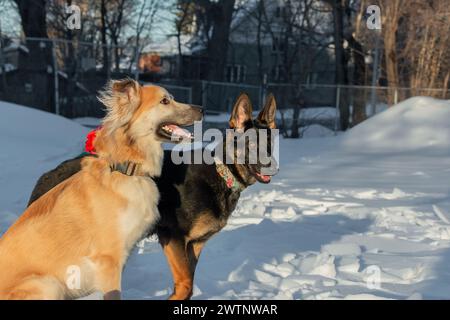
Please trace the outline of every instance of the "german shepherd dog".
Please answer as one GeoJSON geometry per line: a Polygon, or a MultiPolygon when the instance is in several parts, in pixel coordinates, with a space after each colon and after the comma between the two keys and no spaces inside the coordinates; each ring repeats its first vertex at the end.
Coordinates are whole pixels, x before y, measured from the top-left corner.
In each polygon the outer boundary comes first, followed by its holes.
{"type": "MultiPolygon", "coordinates": [[[[161,197],[158,207],[161,217],[155,229],[169,264],[174,280],[174,291],[170,298],[180,300],[190,298],[192,294],[194,275],[201,251],[208,239],[223,228],[236,206],[242,191],[256,182],[269,183],[271,176],[261,174],[261,170],[264,166],[259,162],[252,165],[246,156],[245,163],[238,164],[236,150],[233,156],[233,164],[185,164],[175,165],[172,161],[170,156],[171,151],[165,151],[164,163],[161,176],[156,181],[161,197]]],[[[263,108],[256,119],[252,119],[252,107],[249,97],[245,94],[241,94],[238,98],[233,109],[229,123],[232,129],[244,131],[255,129],[259,139],[259,131],[276,129],[275,121],[276,103],[273,95],[269,95],[263,108]]],[[[65,162],[40,178],[30,198],[30,204],[53,187],[80,169],[82,165],[82,159],[78,158],[65,162]]],[[[271,155],[271,136],[269,131],[266,144],[257,143],[259,147],[266,145],[271,155]]],[[[227,135],[221,144],[224,149],[232,142],[227,135]]],[[[251,145],[245,144],[247,155],[251,145]]]]}
{"type": "Polygon", "coordinates": [[[197,107],[176,102],[165,89],[155,86],[141,86],[133,80],[112,81],[99,98],[107,108],[107,114],[103,121],[103,129],[95,140],[97,156],[80,159],[81,170],[64,180],[30,205],[17,221],[10,227],[0,240],[0,299],[54,299],[75,298],[97,291],[103,292],[105,299],[120,298],[122,270],[129,254],[136,242],[154,228],[159,218],[158,208],[159,192],[153,178],[160,175],[163,162],[162,142],[191,135],[179,126],[187,126],[202,118],[202,110],[197,107]]]}

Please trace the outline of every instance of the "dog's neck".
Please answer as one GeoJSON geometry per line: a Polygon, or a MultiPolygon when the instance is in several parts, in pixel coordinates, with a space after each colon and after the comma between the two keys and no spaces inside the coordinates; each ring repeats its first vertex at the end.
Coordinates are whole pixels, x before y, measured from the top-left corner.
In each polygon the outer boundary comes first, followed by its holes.
{"type": "Polygon", "coordinates": [[[216,170],[219,175],[224,181],[227,187],[228,188],[236,192],[240,192],[244,190],[246,187],[246,185],[242,184],[235,175],[226,164],[224,164],[220,161],[216,161],[215,165],[216,169],[216,170]]]}
{"type": "Polygon", "coordinates": [[[152,177],[156,177],[160,176],[162,168],[163,152],[162,143],[154,139],[147,137],[141,137],[134,140],[130,138],[124,128],[119,128],[108,134],[104,127],[98,133],[94,143],[96,151],[99,157],[104,159],[109,162],[112,167],[125,163],[134,163],[139,165],[139,172],[143,175],[147,175],[152,177]]]}
{"type": "Polygon", "coordinates": [[[226,153],[227,155],[227,146],[226,148],[227,140],[223,140],[217,147],[222,149],[222,158],[224,159],[219,159],[215,158],[215,165],[217,173],[221,176],[224,180],[228,188],[241,192],[246,188],[252,184],[252,183],[248,181],[239,169],[235,158],[232,164],[226,164],[227,160],[226,153]],[[226,163],[222,163],[223,160],[226,163]]]}
{"type": "Polygon", "coordinates": [[[162,143],[158,141],[151,139],[145,138],[140,138],[135,142],[139,149],[142,151],[144,158],[141,169],[145,172],[152,177],[159,177],[161,174],[163,162],[164,151],[162,147],[162,143]]]}

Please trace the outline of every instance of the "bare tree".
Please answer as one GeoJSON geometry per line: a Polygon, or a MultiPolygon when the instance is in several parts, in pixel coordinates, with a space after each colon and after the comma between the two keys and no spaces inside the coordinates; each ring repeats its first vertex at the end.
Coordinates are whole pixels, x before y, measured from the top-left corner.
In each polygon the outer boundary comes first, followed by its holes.
{"type": "MultiPolygon", "coordinates": [[[[351,25],[351,29],[347,33],[346,38],[350,52],[350,56],[353,63],[352,85],[365,85],[367,71],[366,68],[366,49],[363,42],[363,37],[361,37],[361,30],[362,18],[366,9],[366,0],[356,2],[355,13],[355,17],[350,17],[351,25]]],[[[353,105],[352,120],[351,126],[354,126],[360,123],[366,119],[366,101],[367,97],[365,89],[354,89],[352,107],[353,105]]]]}
{"type": "Polygon", "coordinates": [[[107,36],[107,7],[106,0],[101,0],[100,9],[101,31],[101,40],[103,56],[103,69],[108,79],[110,78],[109,57],[108,47],[107,36]]]}
{"type": "MultiPolygon", "coordinates": [[[[62,1],[50,0],[47,4],[47,31],[50,37],[55,40],[53,41],[54,49],[56,54],[54,59],[58,60],[53,63],[58,65],[58,70],[63,69],[67,75],[67,83],[66,98],[68,102],[66,105],[72,106],[75,93],[75,84],[78,78],[78,69],[79,54],[76,52],[74,44],[76,37],[75,33],[70,29],[66,27],[66,22],[67,16],[65,8],[73,3],[71,0],[62,1]],[[58,39],[65,39],[70,40],[67,42],[62,42],[58,39]]],[[[72,108],[67,108],[63,105],[60,111],[63,115],[71,117],[72,108]]]]}
{"type": "MultiPolygon", "coordinates": [[[[131,29],[134,34],[134,48],[135,46],[134,59],[137,67],[138,62],[137,60],[144,46],[147,45],[150,38],[151,31],[155,22],[157,13],[162,7],[161,3],[157,0],[148,0],[146,1],[142,1],[137,11],[137,15],[132,15],[132,19],[136,22],[131,24],[131,29]]],[[[132,66],[130,63],[130,72],[132,66]]]]}
{"type": "Polygon", "coordinates": [[[115,70],[119,72],[120,64],[120,55],[119,40],[122,31],[125,24],[125,20],[124,16],[126,13],[127,7],[131,3],[130,0],[116,0],[112,1],[108,1],[107,6],[107,15],[105,16],[105,20],[106,26],[113,49],[115,66],[115,70]]]}
{"type": "MultiPolygon", "coordinates": [[[[45,110],[52,110],[52,88],[47,72],[48,66],[51,66],[51,47],[50,42],[42,42],[34,40],[30,40],[26,42],[29,52],[27,58],[23,57],[19,62],[21,72],[26,76],[27,80],[32,83],[33,90],[37,92],[46,92],[46,94],[35,95],[35,105],[45,110]]],[[[22,29],[26,37],[40,38],[44,39],[48,38],[47,32],[46,15],[46,0],[15,0],[21,20],[22,29]]]]}
{"type": "Polygon", "coordinates": [[[448,89],[448,81],[450,65],[450,56],[448,49],[450,46],[450,34],[447,29],[450,24],[450,9],[448,5],[441,1],[434,0],[426,2],[416,1],[407,8],[405,15],[408,23],[400,25],[405,29],[404,50],[400,50],[401,57],[406,61],[404,69],[400,63],[400,70],[401,76],[406,75],[409,79],[409,86],[413,88],[413,94],[419,94],[436,95],[435,91],[420,92],[417,88],[439,88],[448,89]]]}
{"type": "Polygon", "coordinates": [[[387,79],[389,88],[388,93],[388,102],[391,106],[394,102],[395,89],[399,86],[398,64],[397,55],[397,30],[399,26],[399,22],[402,15],[402,8],[406,7],[406,2],[403,0],[381,0],[379,4],[383,13],[382,17],[382,31],[384,42],[384,53],[387,79]]]}
{"type": "Polygon", "coordinates": [[[174,7],[175,11],[175,35],[177,39],[178,63],[178,77],[182,80],[184,71],[183,67],[182,36],[185,35],[192,34],[197,31],[195,23],[196,19],[196,3],[188,0],[178,0],[176,6],[174,7]]]}
{"type": "MultiPolygon", "coordinates": [[[[448,25],[450,25],[450,10],[446,3],[438,0],[423,1],[415,0],[379,0],[375,2],[380,6],[382,15],[382,37],[384,49],[383,72],[387,79],[388,90],[387,103],[393,106],[396,94],[399,100],[406,98],[408,94],[417,95],[422,94],[440,96],[445,96],[449,84],[450,54],[448,50],[450,43],[450,36],[448,32],[448,25]],[[442,88],[442,92],[432,90],[424,91],[420,88],[442,88]],[[412,87],[411,92],[397,89],[400,87],[412,87]]],[[[367,38],[362,40],[367,47],[371,46],[371,38],[366,34],[371,33],[361,28],[361,36],[367,38]]]]}
{"type": "MultiPolygon", "coordinates": [[[[335,68],[335,74],[336,84],[340,84],[344,85],[348,84],[348,73],[347,65],[348,61],[344,51],[344,13],[348,4],[347,0],[333,0],[331,3],[333,11],[334,31],[335,68]]],[[[340,129],[344,131],[349,127],[349,114],[350,116],[349,104],[346,98],[347,94],[341,94],[339,102],[340,120],[340,129]]]]}
{"type": "Polygon", "coordinates": [[[272,81],[281,81],[294,84],[291,88],[289,104],[293,106],[292,119],[289,130],[285,129],[284,136],[290,138],[297,138],[301,137],[300,120],[301,109],[305,107],[306,103],[301,85],[311,73],[316,60],[327,49],[329,42],[324,40],[330,31],[323,27],[329,12],[322,2],[314,0],[305,0],[297,1],[287,0],[276,2],[260,0],[249,13],[255,24],[258,58],[258,73],[261,80],[268,68],[277,68],[278,79],[272,79],[272,81]],[[272,47],[271,59],[264,60],[264,49],[268,46],[272,47]]]}
{"type": "Polygon", "coordinates": [[[194,0],[188,5],[184,5],[185,1],[179,1],[182,10],[186,16],[182,24],[180,24],[180,19],[177,18],[178,28],[184,28],[195,21],[196,27],[196,33],[203,43],[206,48],[208,58],[206,71],[208,79],[222,81],[224,76],[224,72],[228,49],[231,24],[232,19],[235,8],[236,0],[194,0]]]}
{"type": "Polygon", "coordinates": [[[235,0],[219,0],[216,4],[216,2],[209,1],[209,11],[212,17],[212,34],[207,48],[208,52],[208,78],[211,80],[215,80],[222,81],[223,79],[228,49],[231,22],[234,9],[235,0]]]}

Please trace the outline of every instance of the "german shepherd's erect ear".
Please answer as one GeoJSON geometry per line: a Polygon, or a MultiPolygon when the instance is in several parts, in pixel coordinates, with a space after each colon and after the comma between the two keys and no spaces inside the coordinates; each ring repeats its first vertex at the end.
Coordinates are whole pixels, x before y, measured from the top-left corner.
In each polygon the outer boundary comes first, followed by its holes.
{"type": "Polygon", "coordinates": [[[98,99],[106,106],[106,115],[103,121],[103,125],[109,133],[129,122],[135,110],[139,107],[141,98],[140,97],[140,86],[138,82],[132,79],[129,78],[121,80],[110,80],[105,89],[99,93],[98,99]]]}
{"type": "Polygon", "coordinates": [[[229,122],[230,128],[235,129],[241,129],[245,128],[245,123],[252,120],[252,105],[250,99],[246,93],[241,93],[237,99],[232,112],[229,122]]]}
{"type": "Polygon", "coordinates": [[[266,98],[266,102],[264,107],[259,114],[257,118],[257,120],[259,123],[272,129],[276,129],[276,123],[275,119],[276,113],[276,103],[275,98],[273,94],[269,94],[266,98]]]}

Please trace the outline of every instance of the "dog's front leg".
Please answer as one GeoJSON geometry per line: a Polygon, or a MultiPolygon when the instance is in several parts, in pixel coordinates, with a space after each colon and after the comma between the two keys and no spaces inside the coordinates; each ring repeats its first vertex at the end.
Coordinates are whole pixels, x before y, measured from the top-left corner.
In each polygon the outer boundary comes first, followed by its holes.
{"type": "Polygon", "coordinates": [[[194,279],[196,267],[197,266],[200,255],[206,241],[192,241],[190,242],[189,242],[186,248],[187,254],[189,260],[190,266],[191,275],[193,279],[194,279]]]}
{"type": "Polygon", "coordinates": [[[191,297],[193,288],[193,278],[189,259],[187,255],[186,245],[183,237],[170,237],[162,241],[160,240],[174,279],[174,293],[169,298],[169,300],[187,300],[191,297]]]}
{"type": "Polygon", "coordinates": [[[95,287],[99,290],[104,293],[104,300],[121,300],[121,276],[122,268],[116,259],[110,256],[100,256],[91,260],[95,263],[96,267],[95,281],[96,281],[95,287]]]}

